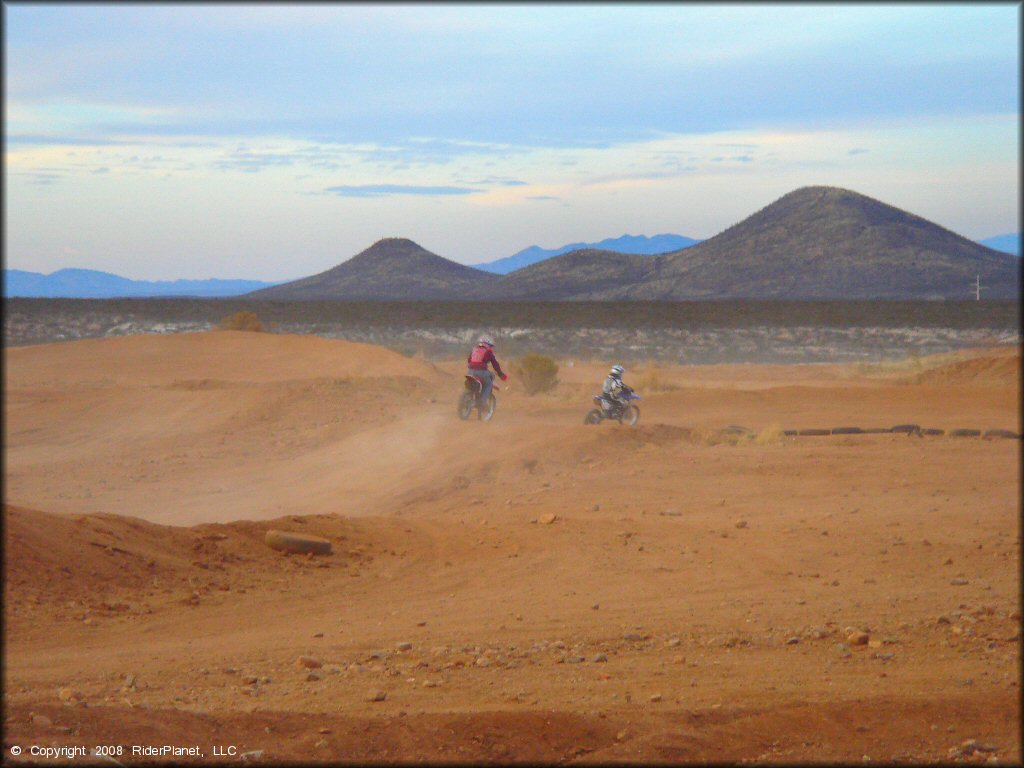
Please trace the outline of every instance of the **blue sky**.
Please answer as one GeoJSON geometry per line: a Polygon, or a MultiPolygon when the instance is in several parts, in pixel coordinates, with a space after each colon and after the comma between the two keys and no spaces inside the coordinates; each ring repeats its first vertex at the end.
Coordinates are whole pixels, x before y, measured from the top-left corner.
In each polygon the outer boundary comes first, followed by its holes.
{"type": "Polygon", "coordinates": [[[74,5],[5,3],[5,267],[49,272],[66,266],[99,269],[138,279],[220,278],[291,279],[326,270],[386,236],[407,236],[433,252],[466,264],[494,260],[535,244],[547,248],[629,234],[673,233],[707,239],[801,185],[843,186],[923,216],[974,240],[1020,230],[1020,4],[374,4],[307,4],[74,5]]]}

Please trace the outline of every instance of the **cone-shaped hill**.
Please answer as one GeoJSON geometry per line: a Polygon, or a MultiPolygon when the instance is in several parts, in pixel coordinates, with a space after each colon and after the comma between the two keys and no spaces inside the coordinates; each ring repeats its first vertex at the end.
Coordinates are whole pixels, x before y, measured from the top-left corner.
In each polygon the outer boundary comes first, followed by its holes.
{"type": "Polygon", "coordinates": [[[306,300],[457,300],[466,298],[484,284],[497,280],[497,276],[449,260],[428,251],[412,241],[404,238],[385,238],[348,260],[322,273],[247,294],[249,298],[285,301],[306,300]]]}
{"type": "Polygon", "coordinates": [[[886,298],[925,299],[971,299],[976,278],[979,274],[985,298],[1015,298],[1019,296],[1019,259],[976,243],[917,216],[846,189],[816,186],[797,189],[712,238],[691,247],[658,257],[651,273],[622,296],[633,299],[769,298],[792,299],[863,299],[886,298]]]}

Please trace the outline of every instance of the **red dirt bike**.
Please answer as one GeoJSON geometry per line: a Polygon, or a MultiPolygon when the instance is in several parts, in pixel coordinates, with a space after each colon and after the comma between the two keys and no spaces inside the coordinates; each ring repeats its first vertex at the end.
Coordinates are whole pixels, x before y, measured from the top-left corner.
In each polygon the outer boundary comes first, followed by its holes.
{"type": "Polygon", "coordinates": [[[496,406],[496,401],[493,392],[500,389],[496,384],[492,384],[492,391],[486,403],[481,401],[481,396],[483,389],[483,381],[478,377],[466,374],[464,384],[464,390],[458,399],[458,416],[464,420],[468,419],[473,409],[476,408],[478,413],[478,420],[485,421],[490,421],[493,416],[496,406]]]}

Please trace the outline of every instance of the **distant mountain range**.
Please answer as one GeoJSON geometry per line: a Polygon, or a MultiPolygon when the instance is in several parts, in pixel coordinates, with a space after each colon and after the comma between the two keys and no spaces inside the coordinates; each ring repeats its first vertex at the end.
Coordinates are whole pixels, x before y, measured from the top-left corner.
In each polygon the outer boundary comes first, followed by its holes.
{"type": "Polygon", "coordinates": [[[981,244],[993,249],[1019,256],[1021,255],[1021,237],[1020,233],[1014,233],[1010,234],[1005,234],[993,237],[980,241],[981,244]]]}
{"type": "Polygon", "coordinates": [[[272,283],[249,280],[134,281],[94,270],[66,269],[49,275],[4,269],[4,296],[108,298],[123,296],[235,296],[271,300],[686,300],[709,299],[971,299],[975,280],[980,277],[984,298],[1020,298],[1020,235],[1004,235],[975,243],[920,217],[852,191],[833,187],[816,186],[797,189],[708,240],[699,241],[677,235],[624,236],[591,244],[576,243],[550,250],[532,246],[512,256],[470,267],[434,254],[405,238],[386,238],[325,272],[288,282],[272,283]]]}
{"type": "Polygon", "coordinates": [[[979,276],[986,298],[1019,298],[1020,259],[969,240],[920,217],[855,192],[838,188],[817,186],[797,189],[710,239],[667,253],[649,256],[586,248],[547,258],[503,275],[463,266],[427,251],[408,239],[394,238],[380,241],[353,258],[322,274],[249,294],[252,298],[303,299],[570,300],[840,299],[969,299],[979,276]]]}
{"type": "Polygon", "coordinates": [[[651,255],[665,253],[682,249],[700,242],[691,238],[673,234],[661,234],[650,237],[625,234],[617,238],[610,238],[594,243],[573,243],[554,249],[546,249],[533,245],[513,255],[490,262],[472,265],[477,268],[489,272],[503,275],[562,254],[583,249],[612,251],[618,253],[651,255]]]}
{"type": "Polygon", "coordinates": [[[213,279],[200,280],[148,281],[133,280],[101,271],[82,269],[63,269],[50,274],[45,274],[6,268],[3,273],[4,283],[3,297],[89,298],[144,297],[181,297],[185,296],[202,297],[220,297],[241,295],[257,289],[276,284],[262,281],[213,279]]]}

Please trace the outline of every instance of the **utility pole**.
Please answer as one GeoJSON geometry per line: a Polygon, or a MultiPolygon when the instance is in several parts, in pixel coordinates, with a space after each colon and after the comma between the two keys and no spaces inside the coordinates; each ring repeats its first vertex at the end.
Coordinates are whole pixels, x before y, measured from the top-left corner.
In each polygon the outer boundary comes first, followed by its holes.
{"type": "Polygon", "coordinates": [[[980,274],[977,274],[976,277],[975,291],[975,295],[976,301],[980,301],[981,286],[980,285],[980,274]]]}

